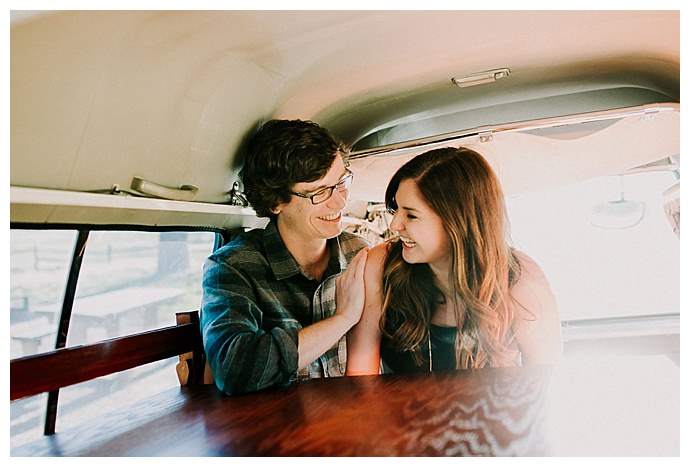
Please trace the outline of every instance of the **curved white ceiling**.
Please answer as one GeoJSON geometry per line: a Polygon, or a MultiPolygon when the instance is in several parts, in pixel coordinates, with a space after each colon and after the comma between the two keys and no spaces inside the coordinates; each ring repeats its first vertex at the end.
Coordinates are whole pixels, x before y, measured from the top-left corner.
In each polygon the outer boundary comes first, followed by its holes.
{"type": "Polygon", "coordinates": [[[134,175],[168,186],[198,185],[198,201],[222,202],[235,179],[244,139],[260,122],[273,117],[313,119],[351,143],[394,122],[410,122],[494,105],[499,114],[507,103],[595,89],[640,88],[679,100],[679,12],[669,11],[96,11],[64,11],[34,15],[12,12],[11,37],[11,185],[81,191],[104,190],[115,184],[127,188],[134,175]],[[499,83],[462,90],[451,85],[450,78],[499,67],[509,67],[512,75],[499,83]]]}

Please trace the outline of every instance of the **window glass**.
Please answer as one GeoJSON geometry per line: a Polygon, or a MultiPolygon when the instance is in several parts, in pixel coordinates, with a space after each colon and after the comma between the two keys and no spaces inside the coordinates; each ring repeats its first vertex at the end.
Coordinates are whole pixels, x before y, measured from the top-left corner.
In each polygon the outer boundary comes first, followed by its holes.
{"type": "Polygon", "coordinates": [[[535,259],[543,269],[557,298],[561,319],[594,318],[679,313],[680,269],[679,239],[663,207],[671,200],[664,193],[676,183],[676,177],[670,172],[656,171],[619,176],[601,177],[565,186],[560,186],[508,198],[507,203],[511,224],[511,234],[514,245],[535,259]]]}
{"type": "MultiPolygon", "coordinates": [[[[57,324],[54,320],[54,314],[47,315],[40,312],[44,304],[61,302],[63,297],[75,241],[77,236],[76,231],[44,230],[18,230],[10,229],[10,358],[12,359],[54,349],[57,335],[57,324]]],[[[47,395],[41,394],[10,403],[10,434],[12,445],[19,445],[42,435],[46,411],[47,395]]]]}
{"type": "Polygon", "coordinates": [[[64,294],[75,242],[77,235],[76,231],[44,230],[16,230],[10,229],[10,328],[11,334],[10,359],[54,349],[57,332],[57,324],[54,313],[41,312],[49,304],[61,304],[64,294]]]}
{"type": "MultiPolygon", "coordinates": [[[[175,324],[175,312],[199,309],[201,295],[201,274],[204,261],[213,250],[215,234],[211,232],[165,232],[91,231],[88,238],[80,271],[67,341],[68,346],[89,343],[175,324]]],[[[11,326],[12,358],[54,349],[58,321],[77,231],[37,230],[11,230],[11,273],[12,309],[11,326]],[[47,335],[36,338],[27,347],[24,327],[37,333],[34,320],[41,320],[47,335]]],[[[179,358],[175,357],[68,387],[60,390],[56,430],[62,430],[179,384],[174,367],[179,358]]],[[[14,446],[42,435],[46,409],[46,395],[40,395],[11,403],[11,442],[14,446]]]]}
{"type": "MultiPolygon", "coordinates": [[[[69,346],[106,339],[174,324],[174,311],[199,309],[201,289],[201,268],[206,257],[211,253],[214,235],[209,232],[163,232],[98,231],[90,233],[81,269],[68,337],[69,346]]],[[[60,309],[57,303],[53,309],[60,309]]]]}

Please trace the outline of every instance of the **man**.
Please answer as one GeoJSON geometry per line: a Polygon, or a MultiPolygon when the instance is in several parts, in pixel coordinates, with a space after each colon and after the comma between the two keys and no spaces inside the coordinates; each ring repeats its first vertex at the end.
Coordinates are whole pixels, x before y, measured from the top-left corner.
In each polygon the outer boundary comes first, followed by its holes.
{"type": "Polygon", "coordinates": [[[364,299],[363,271],[366,260],[366,240],[342,230],[342,216],[353,175],[347,168],[348,146],[311,121],[271,120],[262,126],[249,143],[244,166],[240,173],[246,197],[259,216],[271,218],[265,229],[257,229],[241,234],[209,257],[204,268],[202,306],[200,319],[205,350],[217,387],[229,394],[241,394],[272,386],[289,384],[299,378],[341,376],[345,371],[345,334],[361,317],[364,299]]]}

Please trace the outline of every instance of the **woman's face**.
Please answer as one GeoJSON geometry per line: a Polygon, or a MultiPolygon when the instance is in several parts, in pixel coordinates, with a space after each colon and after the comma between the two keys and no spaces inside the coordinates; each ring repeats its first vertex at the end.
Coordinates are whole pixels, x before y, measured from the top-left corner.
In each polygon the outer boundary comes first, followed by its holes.
{"type": "Polygon", "coordinates": [[[447,271],[450,259],[450,239],[444,227],[442,219],[426,202],[419,191],[416,182],[410,179],[406,179],[401,182],[396,193],[395,198],[398,208],[393,217],[390,228],[398,233],[402,242],[403,258],[409,264],[421,263],[429,263],[432,269],[439,271],[447,271]]]}

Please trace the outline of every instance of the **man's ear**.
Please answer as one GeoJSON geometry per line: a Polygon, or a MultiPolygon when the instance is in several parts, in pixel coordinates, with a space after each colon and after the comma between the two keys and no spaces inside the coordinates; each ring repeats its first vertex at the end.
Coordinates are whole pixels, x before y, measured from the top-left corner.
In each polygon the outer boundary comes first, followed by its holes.
{"type": "Polygon", "coordinates": [[[271,209],[272,214],[277,215],[282,211],[282,204],[280,204],[272,208],[271,209]]]}

